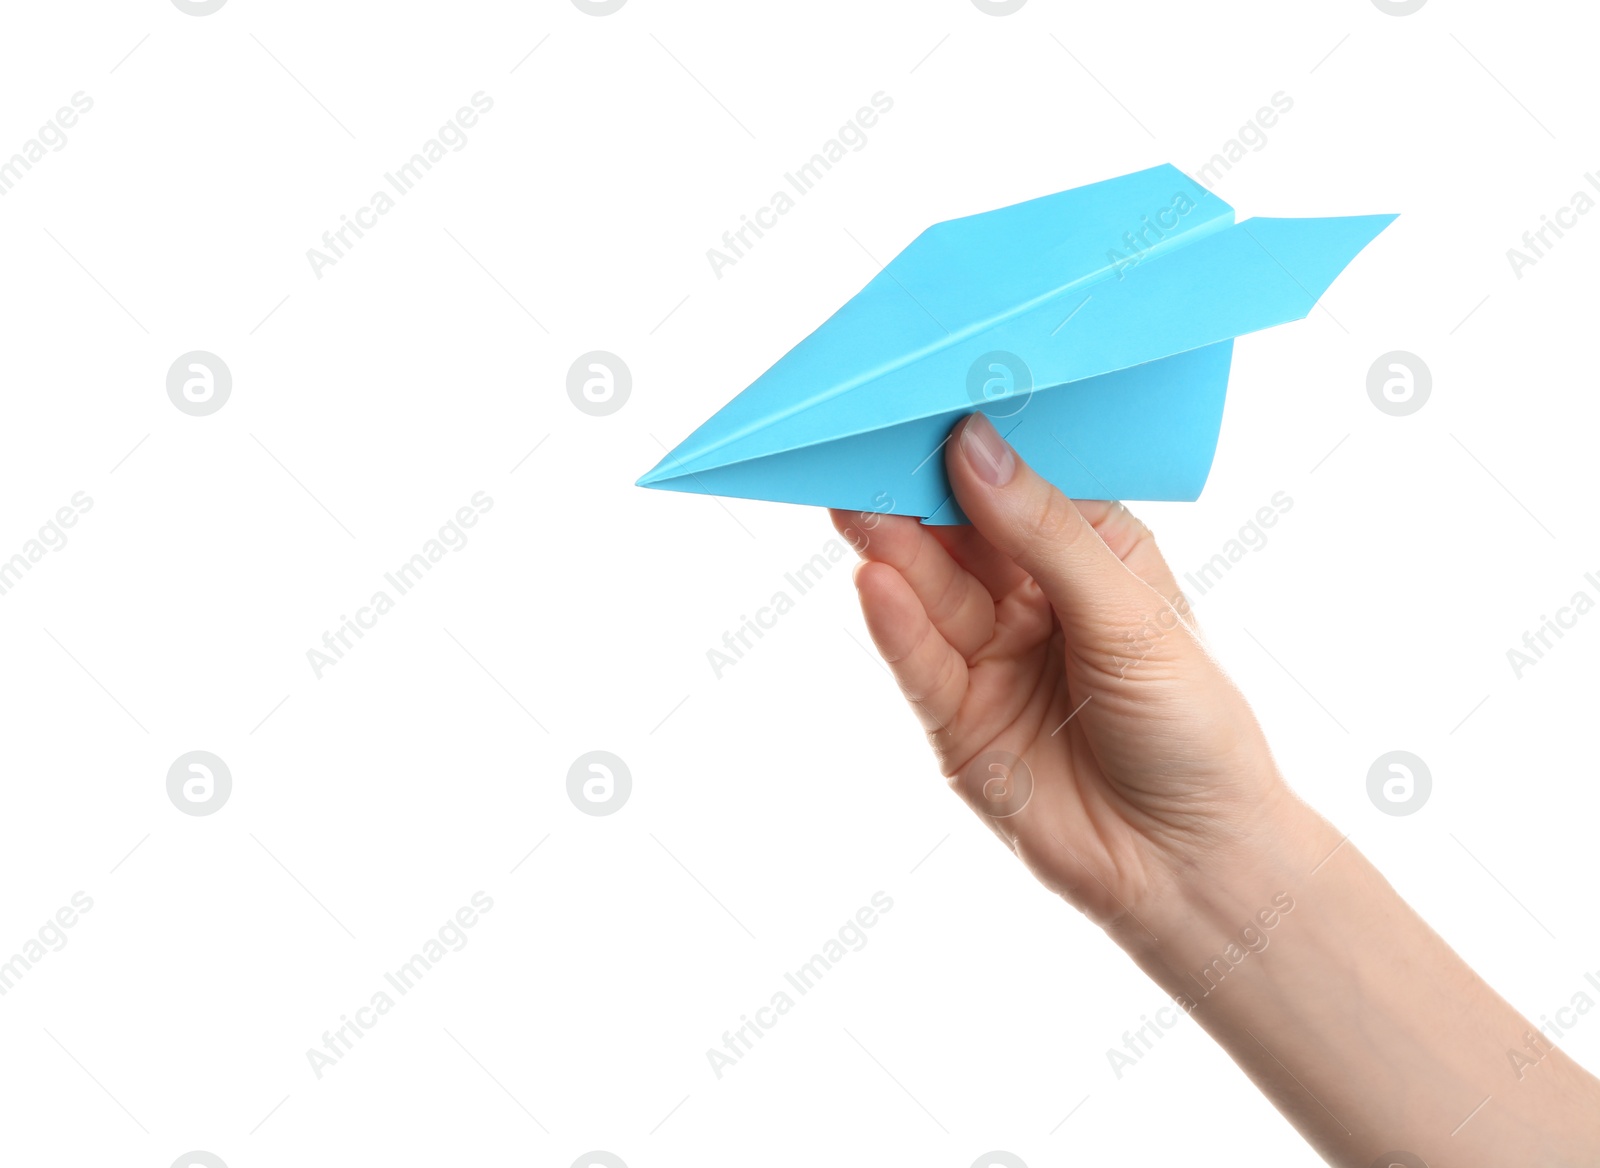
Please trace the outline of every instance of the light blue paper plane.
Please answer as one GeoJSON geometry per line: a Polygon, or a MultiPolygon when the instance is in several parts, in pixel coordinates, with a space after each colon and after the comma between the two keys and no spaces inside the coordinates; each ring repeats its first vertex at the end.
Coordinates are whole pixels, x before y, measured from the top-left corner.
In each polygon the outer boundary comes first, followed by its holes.
{"type": "Polygon", "coordinates": [[[982,409],[1031,466],[1073,498],[1189,501],[1200,496],[1216,451],[1234,337],[1305,317],[1334,278],[1395,216],[1235,220],[1232,207],[1168,164],[932,227],[916,238],[854,297],[638,480],[639,486],[918,516],[931,525],[966,523],[951,494],[940,449],[958,418],[982,409]]]}

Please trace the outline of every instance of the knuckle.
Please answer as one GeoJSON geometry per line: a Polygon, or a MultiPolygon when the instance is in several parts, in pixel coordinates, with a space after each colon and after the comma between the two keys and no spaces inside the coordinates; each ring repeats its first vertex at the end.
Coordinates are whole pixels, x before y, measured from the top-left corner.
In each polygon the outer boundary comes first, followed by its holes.
{"type": "Polygon", "coordinates": [[[951,569],[939,587],[937,596],[928,606],[927,610],[931,619],[937,624],[944,624],[960,613],[967,595],[965,582],[957,571],[951,569]]]}
{"type": "Polygon", "coordinates": [[[911,702],[922,702],[932,691],[926,666],[930,650],[930,638],[934,631],[930,624],[925,626],[915,643],[891,663],[902,693],[911,702]]]}
{"type": "Polygon", "coordinates": [[[1044,546],[1063,548],[1072,546],[1083,534],[1088,525],[1079,512],[1063,494],[1054,488],[1046,487],[1031,505],[1030,527],[1036,540],[1044,546]]]}
{"type": "Polygon", "coordinates": [[[1145,522],[1122,501],[1118,501],[1117,506],[1126,521],[1136,533],[1143,537],[1148,538],[1152,537],[1151,530],[1145,522]]]}

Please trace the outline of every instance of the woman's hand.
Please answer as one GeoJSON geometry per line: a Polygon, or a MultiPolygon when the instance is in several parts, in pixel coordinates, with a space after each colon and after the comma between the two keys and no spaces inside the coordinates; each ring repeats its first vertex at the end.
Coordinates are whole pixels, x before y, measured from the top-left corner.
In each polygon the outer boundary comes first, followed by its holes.
{"type": "MultiPolygon", "coordinates": [[[[1286,790],[1247,704],[1201,645],[1186,603],[1146,529],[1117,503],[1072,503],[1023,465],[980,414],[959,424],[945,451],[950,481],[973,527],[929,528],[905,517],[836,512],[835,522],[866,559],[856,577],[869,630],[919,716],[952,784],[1045,883],[1095,918],[1191,1019],[1207,1030],[1324,1157],[1341,1166],[1449,1164],[1457,1168],[1600,1166],[1600,1085],[1498,996],[1408,907],[1352,843],[1286,790]]],[[[1145,1026],[1127,1038],[1137,1056],[1145,1026]]]]}
{"type": "Polygon", "coordinates": [[[929,527],[905,516],[834,511],[834,523],[865,559],[855,576],[868,629],[923,725],[950,782],[1042,881],[1104,925],[1133,914],[1178,879],[1204,874],[1255,842],[1287,796],[1253,714],[1194,631],[1192,614],[1148,529],[1119,503],[1073,503],[1022,463],[985,416],[976,413],[959,423],[945,449],[949,479],[971,527],[929,527]]]}

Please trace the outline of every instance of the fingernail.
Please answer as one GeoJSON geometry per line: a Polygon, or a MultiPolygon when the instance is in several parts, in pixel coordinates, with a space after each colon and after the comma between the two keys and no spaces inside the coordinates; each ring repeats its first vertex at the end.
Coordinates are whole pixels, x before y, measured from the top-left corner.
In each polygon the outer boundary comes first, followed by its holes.
{"type": "Polygon", "coordinates": [[[1003,486],[1011,480],[1016,468],[1015,454],[984,414],[978,413],[971,416],[962,431],[960,442],[964,455],[978,477],[992,486],[1003,486]]]}

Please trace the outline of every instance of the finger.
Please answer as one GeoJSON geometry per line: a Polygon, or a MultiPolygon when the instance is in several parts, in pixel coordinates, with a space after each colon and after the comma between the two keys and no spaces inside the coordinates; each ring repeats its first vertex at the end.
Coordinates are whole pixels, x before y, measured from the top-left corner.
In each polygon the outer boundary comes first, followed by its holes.
{"type": "Polygon", "coordinates": [[[1132,624],[1137,624],[1160,598],[1119,559],[1070,500],[1026,465],[1001,437],[987,417],[980,413],[963,419],[947,447],[946,464],[953,489],[964,512],[995,548],[1012,558],[1036,580],[1060,618],[1071,642],[1084,647],[1102,645],[1132,624]]]}
{"type": "Polygon", "coordinates": [[[1153,532],[1120,501],[1074,500],[1074,504],[1112,552],[1138,576],[1163,596],[1186,621],[1193,623],[1193,611],[1157,545],[1153,532]]]}
{"type": "Polygon", "coordinates": [[[1056,619],[1048,600],[1032,577],[1012,559],[998,550],[970,522],[957,525],[939,525],[928,528],[955,560],[984,585],[994,600],[994,630],[989,642],[968,660],[969,666],[976,666],[983,657],[998,656],[1002,659],[1048,635],[1056,619]]]}
{"type": "Polygon", "coordinates": [[[910,586],[939,634],[964,658],[969,658],[991,638],[994,628],[994,602],[988,590],[956,562],[925,526],[910,516],[833,511],[833,523],[864,559],[893,566],[910,586]]]}
{"type": "Polygon", "coordinates": [[[956,716],[966,692],[968,673],[965,661],[937,630],[910,585],[898,571],[888,565],[869,561],[857,567],[856,582],[869,633],[903,692],[927,731],[945,729],[956,716]]]}
{"type": "Polygon", "coordinates": [[[938,525],[927,528],[953,558],[986,587],[997,603],[1009,595],[1031,578],[1010,557],[1001,554],[971,523],[957,525],[938,525]]]}

